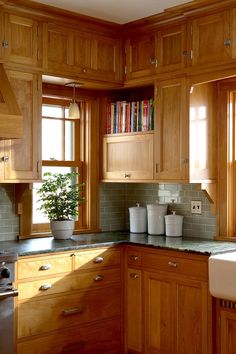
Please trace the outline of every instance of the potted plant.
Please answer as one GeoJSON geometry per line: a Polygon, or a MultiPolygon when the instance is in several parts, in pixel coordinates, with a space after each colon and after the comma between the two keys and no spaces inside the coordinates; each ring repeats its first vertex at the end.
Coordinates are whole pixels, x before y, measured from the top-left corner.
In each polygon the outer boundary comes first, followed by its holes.
{"type": "Polygon", "coordinates": [[[57,239],[67,239],[71,237],[73,233],[75,220],[74,220],[79,211],[79,206],[84,200],[81,189],[83,185],[78,183],[77,182],[79,174],[75,172],[65,173],[54,173],[46,172],[43,177],[45,178],[40,189],[36,192],[39,196],[40,207],[38,208],[49,218],[52,234],[57,239]]]}

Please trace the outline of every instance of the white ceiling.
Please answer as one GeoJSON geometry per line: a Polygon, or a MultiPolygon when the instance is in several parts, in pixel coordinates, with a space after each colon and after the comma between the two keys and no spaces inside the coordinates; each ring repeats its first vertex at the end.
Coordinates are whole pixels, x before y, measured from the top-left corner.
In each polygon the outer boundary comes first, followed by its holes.
{"type": "Polygon", "coordinates": [[[117,23],[122,24],[142,18],[163,12],[167,8],[185,3],[190,2],[189,0],[117,0],[50,0],[34,0],[34,1],[51,6],[60,8],[82,14],[117,23]]]}

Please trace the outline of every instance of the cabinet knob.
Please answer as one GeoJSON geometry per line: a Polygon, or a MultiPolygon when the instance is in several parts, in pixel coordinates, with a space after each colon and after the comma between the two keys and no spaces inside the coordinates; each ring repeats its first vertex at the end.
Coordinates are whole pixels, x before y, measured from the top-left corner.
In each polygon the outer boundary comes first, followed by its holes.
{"type": "Polygon", "coordinates": [[[9,156],[4,156],[0,159],[4,162],[8,162],[9,160],[9,156]]]}
{"type": "Polygon", "coordinates": [[[87,71],[86,67],[85,69],[84,67],[82,70],[83,73],[86,73],[87,71]]]}
{"type": "Polygon", "coordinates": [[[130,255],[129,258],[131,261],[138,261],[139,260],[139,256],[135,255],[130,255]]]}
{"type": "Polygon", "coordinates": [[[40,266],[39,270],[44,271],[48,270],[52,268],[51,264],[46,264],[41,266],[40,266]]]}
{"type": "Polygon", "coordinates": [[[135,279],[139,278],[139,275],[136,273],[130,273],[130,278],[135,279]]]}
{"type": "Polygon", "coordinates": [[[125,173],[125,178],[130,178],[131,176],[131,174],[125,173]]]}
{"type": "Polygon", "coordinates": [[[157,58],[150,58],[150,64],[155,66],[156,68],[158,64],[158,62],[157,58]]]}
{"type": "Polygon", "coordinates": [[[225,41],[224,39],[224,46],[231,46],[231,40],[230,39],[226,39],[225,41]]]}
{"type": "Polygon", "coordinates": [[[5,39],[2,43],[2,47],[6,49],[7,47],[8,49],[9,45],[7,41],[5,39]]]}

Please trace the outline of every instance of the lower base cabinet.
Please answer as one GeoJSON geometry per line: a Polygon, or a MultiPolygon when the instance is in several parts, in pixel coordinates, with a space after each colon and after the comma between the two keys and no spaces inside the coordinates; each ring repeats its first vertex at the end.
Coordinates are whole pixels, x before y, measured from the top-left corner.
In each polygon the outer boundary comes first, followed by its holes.
{"type": "Polygon", "coordinates": [[[127,311],[125,315],[126,319],[126,353],[165,354],[212,354],[212,341],[211,316],[212,311],[211,298],[208,289],[208,268],[207,266],[208,258],[203,256],[196,256],[178,252],[166,251],[149,251],[143,248],[140,253],[140,248],[130,247],[126,249],[127,280],[126,281],[126,307],[127,311]],[[141,287],[141,291],[135,296],[131,296],[135,289],[141,287]],[[135,280],[130,277],[131,273],[138,275],[135,280]],[[140,327],[143,331],[143,338],[140,334],[140,327]],[[142,294],[142,299],[140,299],[138,294],[142,294]],[[133,289],[131,287],[131,281],[133,281],[133,289]],[[130,326],[133,320],[134,326],[130,326]],[[134,283],[136,279],[136,286],[134,283]],[[133,309],[131,313],[130,308],[133,309]]]}

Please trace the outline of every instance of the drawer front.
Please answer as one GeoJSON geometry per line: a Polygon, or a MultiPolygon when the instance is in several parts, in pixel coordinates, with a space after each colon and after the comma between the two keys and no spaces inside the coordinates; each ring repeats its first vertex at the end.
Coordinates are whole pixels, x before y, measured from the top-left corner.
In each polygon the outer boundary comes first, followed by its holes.
{"type": "Polygon", "coordinates": [[[42,296],[49,295],[83,289],[94,289],[106,286],[111,284],[120,282],[120,269],[101,269],[98,271],[79,273],[75,276],[71,276],[57,277],[44,279],[23,283],[19,283],[18,286],[19,294],[18,299],[20,300],[33,298],[42,296]]]}
{"type": "Polygon", "coordinates": [[[121,262],[121,254],[120,250],[103,250],[99,249],[101,250],[95,250],[86,252],[76,253],[75,254],[75,269],[77,270],[90,269],[94,269],[106,266],[115,266],[120,264],[121,262]]]}
{"type": "Polygon", "coordinates": [[[62,332],[40,338],[33,339],[25,342],[19,343],[17,347],[17,353],[20,354],[60,354],[64,353],[71,354],[117,354],[122,353],[120,341],[121,334],[120,327],[120,318],[106,321],[96,325],[83,328],[71,328],[62,332]]]}
{"type": "Polygon", "coordinates": [[[155,254],[149,253],[143,253],[143,264],[144,268],[147,267],[155,268],[155,270],[166,271],[184,275],[191,276],[201,279],[208,279],[208,269],[207,262],[192,259],[188,259],[180,257],[173,255],[163,255],[159,253],[155,254]]]}
{"type": "Polygon", "coordinates": [[[46,298],[36,301],[25,301],[18,304],[18,338],[22,338],[27,336],[50,332],[51,331],[75,325],[85,324],[91,321],[99,320],[120,315],[120,287],[114,286],[111,288],[106,288],[95,291],[75,293],[72,295],[59,296],[54,298],[46,298]]]}
{"type": "Polygon", "coordinates": [[[128,249],[127,254],[127,259],[128,265],[133,266],[141,266],[142,262],[142,256],[141,251],[134,249],[135,250],[131,249],[128,249]]]}
{"type": "Polygon", "coordinates": [[[72,271],[72,258],[69,253],[65,255],[61,255],[55,256],[48,255],[45,257],[36,258],[28,259],[23,259],[18,261],[18,280],[27,279],[35,277],[43,277],[56,274],[63,273],[68,273],[72,271]]]}

